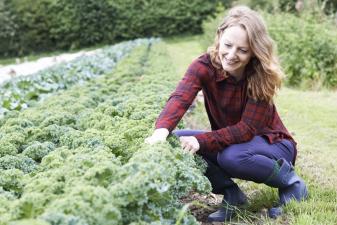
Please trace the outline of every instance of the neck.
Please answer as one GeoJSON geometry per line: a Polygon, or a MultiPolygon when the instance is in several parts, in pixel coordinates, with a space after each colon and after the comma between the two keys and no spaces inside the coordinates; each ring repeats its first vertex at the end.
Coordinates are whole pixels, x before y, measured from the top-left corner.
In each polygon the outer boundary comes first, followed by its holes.
{"type": "Polygon", "coordinates": [[[228,74],[229,75],[235,78],[236,81],[239,81],[243,79],[244,77],[244,70],[240,70],[242,71],[236,71],[233,73],[227,72],[228,74]]]}

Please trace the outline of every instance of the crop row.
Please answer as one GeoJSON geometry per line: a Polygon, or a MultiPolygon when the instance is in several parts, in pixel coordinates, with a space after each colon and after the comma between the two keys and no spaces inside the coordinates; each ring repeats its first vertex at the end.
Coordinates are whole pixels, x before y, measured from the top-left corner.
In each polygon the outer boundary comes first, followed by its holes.
{"type": "Polygon", "coordinates": [[[193,156],[183,153],[174,138],[170,137],[170,142],[151,146],[144,144],[144,138],[150,134],[155,120],[169,93],[173,88],[172,76],[175,72],[169,57],[166,53],[165,44],[160,42],[147,41],[133,50],[131,54],[119,62],[113,72],[74,86],[47,98],[43,102],[20,112],[12,111],[0,120],[0,225],[15,221],[39,224],[107,224],[196,224],[195,217],[182,213],[179,198],[187,194],[192,190],[209,191],[210,185],[202,174],[203,164],[195,162],[193,156]]]}
{"type": "Polygon", "coordinates": [[[115,67],[116,63],[132,51],[135,47],[140,45],[145,42],[145,39],[139,39],[133,41],[125,42],[101,49],[99,52],[94,55],[88,56],[83,56],[76,59],[71,62],[61,64],[29,76],[19,76],[1,85],[0,94],[0,116],[5,113],[11,110],[18,110],[23,109],[46,97],[50,94],[62,89],[67,89],[73,85],[79,83],[84,82],[111,71],[115,67]]]}

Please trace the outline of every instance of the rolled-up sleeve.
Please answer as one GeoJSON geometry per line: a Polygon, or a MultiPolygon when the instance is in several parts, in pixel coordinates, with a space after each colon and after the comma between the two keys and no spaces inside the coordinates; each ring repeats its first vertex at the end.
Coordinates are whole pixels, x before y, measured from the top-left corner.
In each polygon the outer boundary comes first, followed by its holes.
{"type": "Polygon", "coordinates": [[[184,76],[178,85],[176,89],[170,96],[164,108],[160,114],[157,120],[155,125],[156,129],[161,128],[167,128],[170,132],[174,129],[189,107],[192,103],[198,92],[202,89],[201,80],[203,76],[207,75],[208,71],[204,64],[196,60],[188,67],[188,68],[184,76]]]}

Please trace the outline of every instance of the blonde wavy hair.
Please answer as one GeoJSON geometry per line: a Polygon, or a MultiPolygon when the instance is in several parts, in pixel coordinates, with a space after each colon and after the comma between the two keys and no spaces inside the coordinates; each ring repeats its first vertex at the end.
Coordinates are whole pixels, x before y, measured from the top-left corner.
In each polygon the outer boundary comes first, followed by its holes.
{"type": "MultiPolygon", "coordinates": [[[[245,68],[248,82],[248,96],[256,100],[266,101],[272,104],[273,100],[273,97],[281,86],[281,83],[284,76],[275,53],[273,39],[268,35],[266,27],[262,18],[258,13],[245,6],[236,6],[230,10],[217,30],[215,39],[213,45],[209,47],[207,51],[210,56],[212,64],[219,72],[223,72],[221,62],[219,56],[219,44],[220,38],[225,30],[229,27],[234,26],[240,26],[244,28],[248,35],[249,44],[253,54],[252,58],[245,68]]],[[[229,77],[228,76],[225,72],[225,77],[229,77]]]]}

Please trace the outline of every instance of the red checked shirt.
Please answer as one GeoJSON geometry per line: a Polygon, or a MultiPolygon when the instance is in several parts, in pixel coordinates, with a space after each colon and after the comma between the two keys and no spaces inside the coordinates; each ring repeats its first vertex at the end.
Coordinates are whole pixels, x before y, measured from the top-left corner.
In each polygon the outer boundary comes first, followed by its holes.
{"type": "Polygon", "coordinates": [[[250,140],[257,135],[263,136],[271,143],[277,142],[284,138],[292,141],[296,145],[296,144],[283,124],[276,110],[275,105],[262,101],[255,101],[247,96],[247,81],[245,78],[239,81],[230,76],[226,79],[222,74],[218,73],[212,65],[208,54],[204,54],[191,63],[187,71],[174,92],[170,96],[164,108],[156,122],[156,128],[166,128],[171,132],[176,126],[193,101],[199,90],[202,90],[206,109],[212,130],[203,134],[195,135],[200,145],[200,151],[206,151],[217,152],[232,144],[246,142],[250,140]]]}

